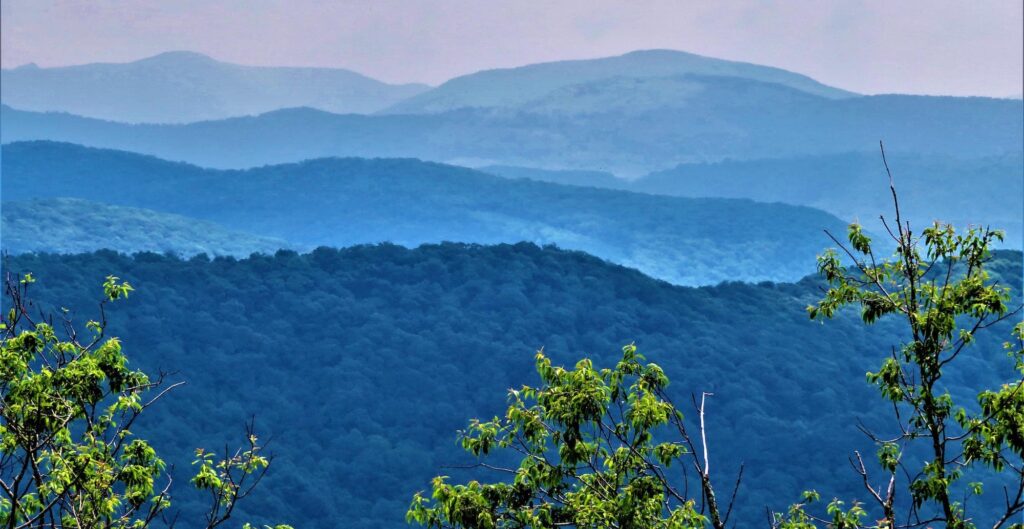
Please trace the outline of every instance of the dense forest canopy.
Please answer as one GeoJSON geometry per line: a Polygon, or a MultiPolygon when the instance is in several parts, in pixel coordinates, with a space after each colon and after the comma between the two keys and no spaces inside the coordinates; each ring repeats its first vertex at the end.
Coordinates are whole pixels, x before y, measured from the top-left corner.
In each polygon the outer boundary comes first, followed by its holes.
{"type": "MultiPolygon", "coordinates": [[[[187,260],[153,254],[22,255],[8,258],[6,272],[31,272],[39,279],[35,292],[43,310],[70,307],[73,315],[91,315],[96,300],[94,286],[114,270],[137,287],[131,298],[110,310],[110,333],[120,336],[141,368],[174,370],[189,383],[142,427],[162,433],[152,440],[162,454],[189,454],[195,446],[223,443],[229,435],[226,425],[241,424],[255,408],[281,464],[242,514],[253,520],[302,520],[304,527],[333,527],[338,518],[355,528],[398,527],[412,492],[424,489],[440,467],[469,463],[451,440],[468,416],[488,417],[503,410],[505,388],[532,380],[534,352],[542,346],[557,363],[572,363],[583,355],[603,364],[613,361],[623,345],[633,342],[673,380],[669,390],[682,402],[693,392],[714,391],[707,420],[719,473],[733,472],[742,460],[746,465],[743,505],[754,506],[737,513],[742,526],[763,522],[763,505],[780,508],[811,484],[826,496],[857,497],[862,491],[845,466],[847,455],[864,444],[855,421],[885,427],[875,391],[862,381],[864,373],[904,339],[902,327],[885,320],[866,330],[855,312],[846,312],[826,324],[808,321],[804,308],[820,297],[822,282],[812,277],[793,284],[724,283],[714,287],[676,287],[580,253],[524,244],[491,246],[446,244],[407,249],[389,244],[235,259],[195,257],[187,260]]],[[[1004,380],[1006,324],[981,333],[946,388],[955,394],[969,394],[979,385],[1004,380]]],[[[1001,251],[990,262],[994,281],[1011,288],[1019,305],[1022,275],[1021,252],[1001,251]]],[[[173,462],[188,469],[187,456],[173,462]]],[[[186,511],[199,508],[182,498],[186,511]]],[[[991,494],[979,501],[999,501],[991,494]]]]}
{"type": "MultiPolygon", "coordinates": [[[[176,214],[214,222],[230,229],[282,239],[299,248],[390,242],[411,246],[426,242],[508,243],[526,241],[580,250],[679,284],[712,284],[725,280],[795,280],[813,271],[814,257],[820,246],[820,229],[843,230],[841,220],[813,208],[739,200],[670,197],[506,179],[463,168],[408,159],[325,159],[238,171],[211,170],[130,153],[46,142],[5,144],[2,162],[4,200],[15,201],[48,197],[72,197],[176,214]]],[[[103,248],[101,239],[93,249],[103,248]]]]}

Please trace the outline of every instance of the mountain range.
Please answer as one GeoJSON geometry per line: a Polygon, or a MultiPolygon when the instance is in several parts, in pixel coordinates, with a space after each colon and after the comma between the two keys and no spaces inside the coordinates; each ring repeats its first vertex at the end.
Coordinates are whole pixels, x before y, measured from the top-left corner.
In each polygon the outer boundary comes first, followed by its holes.
{"type": "Polygon", "coordinates": [[[329,71],[299,75],[297,69],[253,69],[261,75],[238,74],[249,86],[222,72],[249,72],[251,67],[226,65],[195,54],[172,53],[124,65],[87,65],[57,69],[6,69],[0,129],[4,142],[44,139],[139,152],[216,168],[242,168],[329,156],[410,157],[468,166],[509,165],[548,169],[598,170],[633,177],[685,164],[874,151],[880,138],[894,151],[965,158],[1019,152],[1024,141],[1024,101],[1007,99],[892,95],[864,96],[824,85],[802,75],[775,68],[720,60],[667,50],[649,50],[608,58],[548,63],[468,74],[431,89],[419,86],[398,89],[350,73],[331,73],[366,87],[362,92],[338,88],[342,84],[317,81],[329,71]],[[148,121],[88,110],[89,106],[167,113],[157,121],[175,124],[125,124],[118,120],[148,121]],[[18,78],[53,78],[52,87],[27,87],[18,78]],[[65,90],[83,105],[63,104],[65,90]],[[134,72],[110,80],[101,72],[134,72]],[[83,86],[77,78],[99,79],[96,85],[83,86]],[[47,103],[27,103],[34,96],[47,103]],[[325,105],[326,93],[337,100],[325,105]]]}
{"type": "Polygon", "coordinates": [[[814,208],[731,199],[683,198],[502,178],[470,169],[408,159],[322,159],[243,170],[212,170],[136,154],[46,142],[4,144],[2,152],[2,195],[6,201],[69,197],[174,214],[216,223],[226,228],[284,240],[297,249],[390,241],[408,246],[445,241],[485,243],[528,241],[584,251],[678,284],[711,284],[726,280],[793,280],[813,271],[814,259],[825,241],[822,228],[844,233],[845,222],[814,208]]]}
{"type": "Polygon", "coordinates": [[[306,106],[336,113],[372,113],[428,89],[427,85],[415,84],[390,85],[345,69],[319,68],[245,66],[218,61],[202,54],[178,51],[165,53],[129,63],[100,63],[50,68],[29,65],[0,71],[0,99],[6,104],[26,110],[68,112],[88,117],[125,122],[180,123],[265,113],[282,108],[306,106]]]}
{"type": "Polygon", "coordinates": [[[385,113],[408,114],[436,113],[467,108],[542,109],[571,110],[563,107],[566,99],[577,102],[575,111],[587,111],[628,87],[617,86],[610,93],[600,82],[611,80],[639,84],[630,88],[655,96],[654,106],[677,100],[687,91],[672,83],[661,87],[660,80],[692,75],[733,77],[777,84],[814,95],[831,98],[851,97],[856,94],[821,84],[805,76],[777,68],[717,59],[673,50],[642,50],[615,57],[534,64],[517,68],[490,70],[457,77],[435,88],[415,83],[397,85],[387,84],[349,70],[332,68],[258,67],[226,63],[196,52],[172,51],[128,63],[96,63],[43,69],[33,64],[0,71],[0,101],[22,110],[67,112],[78,115],[121,122],[180,123],[243,116],[292,107],[308,107],[335,113],[385,113]]]}
{"type": "Polygon", "coordinates": [[[697,80],[707,87],[680,107],[663,107],[641,111],[575,114],[552,114],[486,109],[468,109],[428,115],[339,115],[311,109],[280,110],[256,116],[178,125],[125,124],[56,113],[27,112],[5,106],[0,109],[0,132],[5,142],[43,139],[138,152],[215,168],[242,168],[328,156],[411,157],[462,165],[515,165],[554,169],[604,170],[625,175],[638,175],[687,163],[876,151],[879,139],[884,139],[892,151],[965,158],[1019,152],[1024,138],[1024,104],[1016,100],[903,96],[877,96],[836,99],[818,97],[778,85],[734,78],[716,77],[697,80]]]}
{"type": "MultiPolygon", "coordinates": [[[[890,214],[889,180],[876,149],[884,139],[895,185],[915,234],[933,218],[1008,228],[1012,248],[1024,237],[1024,101],[1007,99],[855,94],[786,70],[652,49],[609,58],[548,63],[473,73],[436,86],[389,85],[343,69],[242,67],[188,52],[171,52],[131,63],[3,70],[0,113],[0,229],[5,273],[32,273],[33,311],[65,314],[81,325],[93,318],[103,279],[113,273],[137,289],[108,311],[104,332],[120,337],[135,366],[187,382],[133,426],[150,437],[178,483],[186,482],[196,446],[222,446],[252,414],[277,457],[267,480],[232,517],[261,526],[287,521],[308,528],[388,529],[400,526],[411,496],[441,472],[459,481],[477,475],[455,441],[468,419],[502,413],[507,388],[536,383],[532,359],[540,347],[559,365],[587,357],[608,366],[628,342],[665,370],[677,401],[712,391],[707,421],[717,477],[746,472],[733,519],[739,528],[764,523],[764,508],[784,509],[812,485],[826,498],[864,499],[863,480],[848,465],[853,450],[875,450],[858,426],[893,432],[890,411],[864,378],[907,339],[905,327],[887,316],[866,328],[857,310],[844,310],[825,323],[808,321],[805,307],[819,299],[826,284],[813,274],[817,256],[855,219],[872,231],[879,214],[890,214]]],[[[1002,347],[1014,320],[981,329],[941,388],[962,403],[984,388],[1018,377],[1002,347]]],[[[1022,252],[1000,248],[989,257],[991,280],[1008,289],[1013,308],[1021,304],[1022,252]]],[[[987,487],[969,506],[982,523],[1004,500],[999,486],[987,487]]],[[[173,502],[187,520],[209,500],[183,491],[173,502]]],[[[881,255],[892,249],[888,237],[871,234],[881,255]]]]}

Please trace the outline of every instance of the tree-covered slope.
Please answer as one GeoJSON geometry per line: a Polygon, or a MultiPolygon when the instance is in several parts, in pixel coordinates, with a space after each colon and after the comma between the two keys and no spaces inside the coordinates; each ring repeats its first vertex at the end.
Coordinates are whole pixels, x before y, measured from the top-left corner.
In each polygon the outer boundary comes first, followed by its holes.
{"type": "Polygon", "coordinates": [[[62,111],[95,118],[126,122],[182,123],[262,113],[282,108],[306,106],[339,113],[366,113],[382,109],[429,88],[424,85],[390,85],[344,69],[245,66],[221,62],[197,53],[187,52],[169,52],[128,63],[102,63],[50,68],[30,66],[0,70],[0,99],[5,104],[26,110],[47,111],[62,111]]]}
{"type": "Polygon", "coordinates": [[[514,68],[487,70],[454,78],[437,87],[398,103],[389,109],[388,113],[436,113],[463,108],[519,108],[531,106],[536,101],[553,93],[598,81],[617,78],[635,80],[690,75],[709,75],[735,77],[775,83],[819,96],[834,98],[850,97],[856,94],[821,84],[805,76],[777,68],[712,58],[674,50],[641,50],[614,57],[541,63],[514,68]]]}
{"type": "Polygon", "coordinates": [[[325,159],[238,171],[211,170],[124,152],[100,150],[65,144],[39,142],[4,145],[2,192],[7,201],[51,197],[74,197],[189,216],[253,234],[283,239],[304,249],[322,245],[344,246],[385,241],[411,246],[426,242],[452,241],[486,243],[530,241],[581,250],[679,284],[712,284],[724,280],[793,280],[812,271],[822,228],[841,231],[845,223],[816,209],[740,200],[678,198],[502,178],[463,168],[406,159],[325,159]]]}
{"type": "MultiPolygon", "coordinates": [[[[300,520],[306,528],[349,527],[359,529],[400,527],[410,497],[438,473],[463,476],[457,466],[472,464],[452,440],[469,416],[489,418],[504,409],[506,388],[534,382],[533,353],[542,346],[560,364],[588,356],[603,366],[617,358],[621,345],[635,341],[642,353],[665,369],[675,401],[686,402],[691,392],[714,392],[708,404],[708,435],[714,472],[726,482],[742,460],[746,468],[737,514],[740,527],[763,523],[764,506],[782,508],[813,485],[826,497],[861,498],[862,485],[847,463],[851,451],[871,446],[856,429],[857,418],[884,431],[896,426],[879,420],[890,412],[863,378],[904,338],[902,327],[886,320],[866,328],[854,312],[823,324],[809,321],[803,307],[820,297],[821,282],[810,279],[794,284],[728,284],[698,288],[675,287],[583,254],[524,244],[491,246],[449,244],[409,249],[388,245],[231,259],[178,259],[151,254],[128,257],[110,252],[72,256],[22,255],[7,260],[8,272],[31,272],[39,279],[32,291],[44,310],[66,305],[79,323],[93,317],[98,286],[108,274],[118,274],[137,288],[127,301],[108,310],[108,333],[122,337],[127,353],[147,370],[176,372],[173,378],[188,381],[137,428],[161,434],[152,440],[181,476],[188,475],[193,448],[234,441],[235,427],[254,413],[277,456],[269,479],[237,516],[255,521],[300,520]]],[[[1005,376],[1007,324],[985,329],[959,360],[961,368],[947,380],[950,392],[961,394],[1005,376]]],[[[992,265],[994,279],[1020,293],[1022,268],[1020,252],[1000,252],[992,265]]],[[[182,496],[178,505],[198,507],[182,496]]]]}
{"type": "Polygon", "coordinates": [[[54,199],[35,199],[23,202],[3,201],[2,210],[0,247],[11,253],[41,252],[74,253],[89,252],[104,248],[126,253],[145,251],[161,253],[168,252],[184,256],[199,254],[247,256],[253,252],[272,253],[289,245],[283,240],[256,236],[226,228],[210,222],[144,209],[112,205],[78,199],[58,198],[54,199]]]}
{"type": "Polygon", "coordinates": [[[127,125],[64,114],[28,112],[5,106],[0,110],[3,141],[52,140],[128,150],[211,167],[240,168],[327,156],[410,157],[468,165],[519,165],[546,168],[601,170],[634,176],[684,163],[873,151],[882,138],[892,150],[969,157],[1018,152],[1024,139],[1024,108],[1019,100],[910,96],[875,96],[827,99],[782,85],[734,77],[688,77],[665,80],[645,80],[639,84],[615,79],[598,81],[579,91],[558,92],[526,109],[464,109],[435,114],[401,115],[338,115],[310,109],[287,109],[257,116],[179,125],[127,125]],[[566,105],[583,105],[592,100],[594,109],[585,111],[565,110],[566,105]],[[696,86],[682,97],[677,85],[696,86]]]}

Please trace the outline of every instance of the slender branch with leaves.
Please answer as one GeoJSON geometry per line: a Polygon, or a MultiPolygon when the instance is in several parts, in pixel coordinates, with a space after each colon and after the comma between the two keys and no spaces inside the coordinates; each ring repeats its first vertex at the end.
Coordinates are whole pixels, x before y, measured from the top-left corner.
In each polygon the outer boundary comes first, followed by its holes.
{"type": "MultiPolygon", "coordinates": [[[[973,227],[959,233],[951,226],[937,222],[916,234],[901,214],[897,194],[883,148],[882,155],[889,178],[895,214],[893,223],[882,217],[881,226],[896,245],[894,258],[882,260],[876,256],[873,242],[858,223],[850,225],[845,242],[828,232],[838,247],[819,257],[818,268],[830,285],[822,300],[807,308],[812,319],[832,318],[843,306],[859,305],[864,323],[870,324],[891,316],[905,322],[909,339],[889,353],[867,377],[893,409],[898,428],[895,434],[883,437],[862,426],[862,430],[876,445],[877,466],[884,474],[876,484],[859,452],[850,462],[882,517],[874,526],[891,529],[941,524],[952,529],[975,528],[976,524],[963,499],[983,492],[983,482],[962,483],[964,476],[979,466],[1016,484],[1006,488],[1004,511],[996,514],[993,529],[1007,527],[1024,509],[1024,464],[1024,368],[1021,341],[1024,336],[1024,323],[1014,327],[1014,340],[1006,345],[1017,374],[999,387],[978,392],[975,404],[962,405],[944,388],[943,379],[984,329],[1010,318],[1020,318],[1020,308],[1009,308],[1010,290],[993,283],[986,268],[992,244],[1003,239],[1002,231],[973,227]],[[927,453],[921,464],[908,462],[905,454],[927,453]],[[899,497],[896,482],[905,480],[909,491],[899,497]],[[906,509],[897,508],[900,501],[908,504],[906,509]]],[[[775,525],[782,529],[813,528],[815,521],[837,527],[863,527],[864,508],[844,512],[833,502],[826,517],[813,518],[803,506],[818,498],[810,493],[804,502],[775,517],[775,525]]]]}

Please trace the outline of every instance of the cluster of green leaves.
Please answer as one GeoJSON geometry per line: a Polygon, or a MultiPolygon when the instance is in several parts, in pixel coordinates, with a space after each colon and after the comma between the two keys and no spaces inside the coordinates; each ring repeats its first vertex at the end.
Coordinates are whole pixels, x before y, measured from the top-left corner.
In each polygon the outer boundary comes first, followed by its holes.
{"type": "MultiPolygon", "coordinates": [[[[1016,369],[1014,377],[995,390],[977,390],[975,403],[959,404],[942,380],[975,340],[977,333],[1019,312],[1009,310],[1010,290],[992,282],[987,269],[991,244],[1004,236],[998,231],[973,227],[959,234],[952,226],[936,222],[916,237],[900,218],[898,206],[894,231],[883,219],[883,225],[898,247],[893,259],[877,261],[870,239],[858,223],[848,227],[848,246],[833,238],[856,266],[844,267],[835,249],[819,257],[819,270],[831,284],[822,301],[807,308],[811,318],[831,318],[846,305],[859,305],[863,322],[870,324],[891,316],[906,322],[909,338],[885,357],[877,371],[867,372],[867,379],[893,407],[898,433],[886,437],[864,430],[877,446],[878,465],[889,484],[885,487],[871,486],[869,471],[858,454],[855,467],[882,516],[879,526],[893,528],[900,524],[939,522],[956,529],[976,527],[965,499],[982,493],[982,482],[960,483],[977,466],[986,467],[1014,484],[1004,490],[1005,508],[995,519],[993,527],[1002,527],[1024,510],[1024,390],[1024,375],[1018,347],[1007,344],[1016,369]],[[905,475],[911,503],[906,511],[897,508],[896,481],[905,475]],[[919,445],[924,445],[927,455],[919,462],[904,457],[919,445]],[[905,519],[897,520],[897,512],[908,512],[905,519]]],[[[803,507],[787,519],[779,518],[781,528],[802,527],[803,507]]],[[[861,527],[858,515],[843,519],[848,527],[861,527]]],[[[1018,324],[1013,331],[1017,341],[1024,332],[1024,324],[1018,324]]]]}
{"type": "MultiPolygon", "coordinates": [[[[510,404],[504,417],[485,422],[475,421],[460,435],[463,448],[475,456],[485,456],[496,448],[514,450],[522,459],[516,470],[480,463],[484,467],[506,474],[509,480],[486,484],[473,481],[465,485],[451,485],[444,476],[434,479],[430,499],[417,492],[406,519],[433,528],[492,529],[502,527],[554,528],[562,525],[583,528],[638,528],[683,529],[703,527],[707,518],[704,507],[685,495],[685,468],[696,453],[685,430],[683,415],[664,394],[668,379],[657,364],[643,362],[634,345],[628,345],[614,368],[596,369],[590,360],[583,359],[571,369],[556,366],[540,351],[535,364],[543,385],[509,390],[510,404]],[[668,427],[682,435],[679,441],[660,441],[668,427]]],[[[714,511],[716,527],[725,526],[714,511]]]]}
{"type": "MultiPolygon", "coordinates": [[[[76,333],[66,310],[57,325],[52,318],[34,320],[28,291],[35,278],[28,273],[16,282],[9,280],[5,289],[11,307],[0,319],[0,524],[10,528],[47,527],[77,527],[123,529],[142,529],[163,518],[170,505],[170,478],[161,487],[156,484],[165,477],[165,464],[148,441],[135,435],[131,429],[144,411],[178,383],[162,388],[164,376],[153,380],[140,370],[132,370],[118,338],[105,338],[105,304],[127,298],[133,289],[130,284],[110,275],[103,284],[104,298],[100,305],[101,320],[88,322],[89,336],[85,340],[76,333]]],[[[228,519],[237,502],[247,495],[269,466],[269,459],[261,455],[256,436],[250,432],[248,449],[222,459],[204,456],[193,483],[198,489],[209,491],[214,500],[204,527],[212,529],[228,519]]]]}
{"type": "Polygon", "coordinates": [[[867,513],[858,502],[854,502],[848,509],[844,510],[844,502],[837,499],[830,501],[825,509],[828,518],[824,519],[817,518],[806,511],[805,506],[820,502],[820,495],[815,489],[803,492],[803,502],[791,505],[786,513],[773,513],[772,527],[776,529],[817,529],[816,522],[825,522],[830,529],[856,529],[862,527],[862,521],[867,513]]]}

